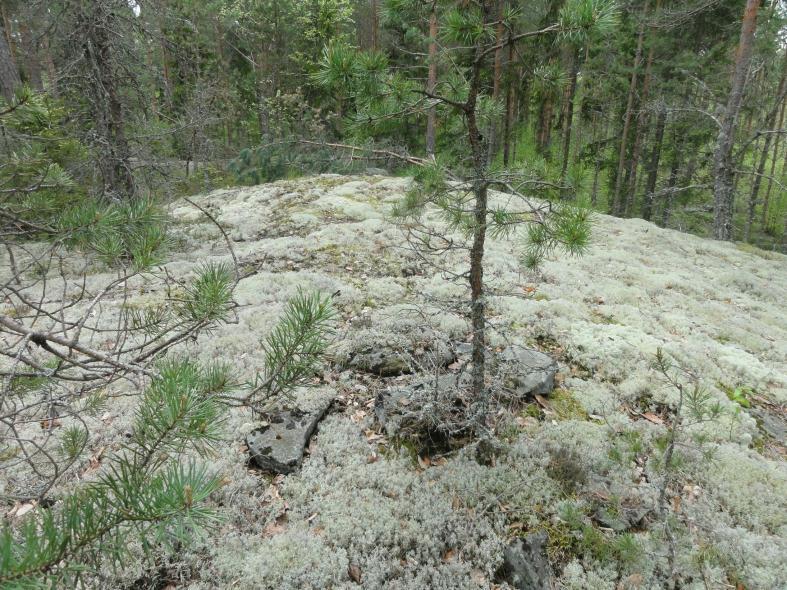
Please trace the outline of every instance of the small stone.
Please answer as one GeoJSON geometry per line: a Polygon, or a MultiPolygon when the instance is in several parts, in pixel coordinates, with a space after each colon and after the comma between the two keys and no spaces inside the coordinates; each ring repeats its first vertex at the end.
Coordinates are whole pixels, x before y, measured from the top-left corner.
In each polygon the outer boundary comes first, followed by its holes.
{"type": "Polygon", "coordinates": [[[506,387],[512,390],[521,398],[531,397],[535,395],[549,395],[555,388],[555,378],[558,368],[556,361],[550,356],[538,351],[516,346],[507,347],[499,356],[500,370],[506,387]]]}
{"type": "Polygon", "coordinates": [[[317,409],[303,413],[289,410],[281,411],[270,418],[270,423],[251,432],[246,438],[246,442],[252,462],[262,470],[282,474],[292,473],[300,467],[305,450],[314,431],[330,405],[330,398],[320,405],[317,409]]]}
{"type": "Polygon", "coordinates": [[[529,534],[527,537],[514,540],[504,551],[504,562],[501,577],[518,590],[550,590],[552,586],[552,573],[546,553],[547,536],[545,532],[529,534]]]}

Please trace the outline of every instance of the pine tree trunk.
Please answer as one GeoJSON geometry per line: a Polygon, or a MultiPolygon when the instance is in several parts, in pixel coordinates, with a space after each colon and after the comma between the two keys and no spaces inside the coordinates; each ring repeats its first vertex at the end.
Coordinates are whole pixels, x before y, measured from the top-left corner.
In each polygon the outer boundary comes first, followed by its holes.
{"type": "Polygon", "coordinates": [[[571,47],[571,52],[568,58],[570,66],[570,81],[567,89],[564,103],[563,126],[563,135],[561,181],[564,183],[569,165],[572,128],[574,110],[574,100],[577,88],[578,68],[578,60],[575,49],[571,47]]]}
{"type": "Polygon", "coordinates": [[[525,128],[529,127],[530,121],[531,84],[530,78],[528,76],[527,71],[520,77],[522,85],[522,89],[520,97],[520,103],[518,115],[518,122],[525,128]]]}
{"type": "Polygon", "coordinates": [[[765,169],[767,162],[774,133],[768,132],[773,130],[778,112],[785,98],[785,83],[787,80],[787,56],[784,61],[783,69],[779,84],[775,103],[765,120],[765,127],[766,131],[763,145],[756,174],[753,181],[748,207],[748,211],[745,228],[744,240],[750,243],[751,235],[751,231],[755,215],[762,178],[765,173],[765,169]]]}
{"type": "MultiPolygon", "coordinates": [[[[469,281],[471,293],[471,321],[473,334],[472,351],[472,389],[476,404],[476,434],[482,434],[486,428],[486,418],[489,402],[485,386],[485,361],[486,349],[485,328],[484,267],[485,242],[487,227],[488,201],[488,157],[489,145],[483,138],[478,125],[478,98],[482,88],[483,46],[478,44],[472,66],[467,100],[463,106],[469,141],[471,148],[474,172],[473,186],[474,200],[473,214],[474,220],[472,243],[470,251],[470,266],[469,281]]],[[[488,22],[491,7],[484,1],[484,21],[488,22]]]]}
{"type": "Polygon", "coordinates": [[[552,128],[553,110],[553,100],[551,96],[548,96],[543,99],[539,115],[539,123],[537,139],[537,147],[539,151],[546,159],[550,159],[551,132],[552,128]]]}
{"type": "Polygon", "coordinates": [[[42,42],[43,55],[47,78],[46,89],[48,93],[55,97],[59,97],[58,80],[57,72],[52,54],[48,35],[43,35],[42,42]]]}
{"type": "Polygon", "coordinates": [[[38,50],[36,46],[35,40],[25,20],[20,21],[19,30],[23,49],[25,54],[24,59],[24,68],[27,78],[27,83],[33,88],[39,91],[43,89],[41,74],[41,66],[38,55],[38,50]]]}
{"type": "Polygon", "coordinates": [[[659,165],[663,141],[667,120],[667,110],[662,104],[657,118],[654,142],[648,167],[648,175],[644,193],[644,198],[642,216],[644,220],[650,221],[652,214],[655,188],[657,183],[659,165]]]}
{"type": "Polygon", "coordinates": [[[21,81],[14,57],[9,44],[8,39],[7,23],[4,23],[4,34],[0,34],[0,90],[6,101],[10,103],[13,99],[16,91],[21,85],[21,81]]]}
{"type": "Polygon", "coordinates": [[[125,132],[124,110],[121,102],[117,79],[115,74],[114,53],[111,40],[108,32],[115,23],[115,16],[111,8],[107,9],[100,3],[94,3],[85,9],[89,12],[83,15],[82,24],[85,34],[84,57],[89,69],[89,80],[95,124],[100,139],[99,152],[99,168],[103,177],[105,193],[109,197],[115,199],[132,196],[135,191],[130,162],[130,151],[125,132]]]}
{"type": "Polygon", "coordinates": [[[513,77],[514,45],[510,43],[507,63],[509,72],[508,74],[509,80],[506,96],[504,132],[503,157],[503,164],[507,167],[510,161],[511,133],[515,115],[516,95],[516,88],[515,81],[513,77]]]}
{"type": "MultiPolygon", "coordinates": [[[[427,92],[434,93],[437,81],[437,46],[438,22],[436,6],[436,2],[432,2],[429,25],[429,65],[427,87],[427,92]]],[[[428,110],[427,118],[426,151],[428,156],[434,156],[436,143],[436,124],[437,114],[436,107],[434,106],[428,110]]]]}
{"type": "MultiPolygon", "coordinates": [[[[379,48],[379,13],[378,0],[370,0],[371,22],[371,47],[373,51],[377,51],[379,48]]],[[[432,9],[434,12],[434,3],[432,9]]]]}
{"type": "MultiPolygon", "coordinates": [[[[497,18],[498,22],[496,26],[495,41],[497,48],[494,53],[493,84],[492,100],[496,103],[499,99],[502,82],[502,62],[503,50],[502,45],[504,29],[503,20],[505,0],[497,0],[497,18]]],[[[497,152],[499,142],[498,139],[498,130],[499,122],[493,118],[489,129],[488,148],[488,164],[497,152]]]]}
{"type": "Polygon", "coordinates": [[[646,0],[643,8],[642,21],[640,25],[637,44],[630,82],[619,151],[618,164],[612,201],[612,213],[617,216],[621,216],[623,209],[623,201],[621,193],[626,173],[626,156],[628,145],[628,137],[630,129],[636,92],[638,72],[641,63],[645,32],[645,18],[648,12],[649,0],[646,0]]]}
{"type": "MultiPolygon", "coordinates": [[[[583,137],[583,119],[582,114],[584,111],[584,105],[586,97],[587,86],[587,82],[583,80],[585,84],[580,84],[578,79],[574,97],[575,103],[579,96],[579,104],[575,111],[580,115],[576,120],[572,120],[573,136],[570,140],[573,146],[571,150],[572,152],[571,158],[577,162],[582,147],[583,137]]],[[[589,59],[590,46],[588,44],[585,49],[585,55],[579,71],[587,71],[589,59]]]]}
{"type": "Polygon", "coordinates": [[[746,8],[743,17],[739,45],[737,50],[731,88],[726,108],[722,118],[714,155],[714,237],[719,240],[731,240],[733,236],[733,215],[734,193],[733,189],[734,167],[732,160],[732,153],[735,137],[735,131],[744,93],[753,47],[753,43],[760,0],[747,0],[746,8]]]}
{"type": "Polygon", "coordinates": [[[599,179],[602,162],[602,152],[598,143],[598,112],[594,109],[592,112],[592,121],[591,125],[592,129],[592,145],[594,145],[596,152],[594,155],[595,162],[593,180],[591,192],[591,206],[595,209],[597,203],[599,179]]]}
{"type": "Polygon", "coordinates": [[[155,32],[159,41],[159,48],[161,55],[161,72],[163,84],[165,103],[171,114],[174,104],[174,93],[170,70],[170,53],[167,45],[167,41],[164,34],[163,21],[163,14],[160,14],[153,18],[155,25],[155,32]]]}
{"type": "Polygon", "coordinates": [[[662,213],[661,226],[665,228],[668,227],[672,211],[672,206],[674,195],[674,190],[677,184],[678,174],[681,156],[681,150],[677,149],[673,158],[669,178],[664,199],[664,203],[662,213]]]}
{"type": "Polygon", "coordinates": [[[0,1],[0,26],[3,30],[3,36],[7,44],[10,57],[10,61],[17,70],[18,72],[18,64],[16,58],[17,48],[14,39],[12,25],[7,13],[5,2],[0,1]]]}
{"type": "MultiPolygon", "coordinates": [[[[654,45],[651,38],[646,65],[640,99],[640,110],[637,120],[634,145],[629,166],[629,176],[627,186],[627,193],[625,201],[625,216],[629,217],[633,213],[637,186],[637,178],[639,163],[643,142],[647,134],[649,121],[649,113],[647,109],[647,105],[652,77],[652,71],[654,56],[654,45]]],[[[656,0],[654,11],[660,11],[661,0],[656,0]]]]}
{"type": "MultiPolygon", "coordinates": [[[[779,151],[782,135],[780,132],[776,137],[774,145],[773,155],[770,168],[767,188],[763,203],[761,222],[762,228],[767,228],[767,220],[770,203],[770,198],[779,151]]],[[[783,101],[780,112],[778,128],[782,130],[784,123],[785,115],[785,111],[787,107],[787,102],[783,101]]]]}

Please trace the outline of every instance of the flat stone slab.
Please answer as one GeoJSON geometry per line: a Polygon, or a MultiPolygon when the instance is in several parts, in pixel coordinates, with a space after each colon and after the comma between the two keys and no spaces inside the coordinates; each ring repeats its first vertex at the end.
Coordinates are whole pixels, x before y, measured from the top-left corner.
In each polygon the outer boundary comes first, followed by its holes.
{"type": "Polygon", "coordinates": [[[280,411],[271,418],[268,424],[249,433],[246,438],[246,442],[252,462],[260,469],[280,474],[287,474],[292,473],[300,468],[305,450],[313,433],[329,407],[331,400],[326,400],[319,406],[307,412],[301,412],[286,410],[280,411]]]}

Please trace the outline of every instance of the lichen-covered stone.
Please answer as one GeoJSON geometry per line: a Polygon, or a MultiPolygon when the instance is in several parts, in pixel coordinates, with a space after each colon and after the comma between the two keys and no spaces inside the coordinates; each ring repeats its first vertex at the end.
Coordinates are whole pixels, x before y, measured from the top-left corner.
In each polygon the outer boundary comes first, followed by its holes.
{"type": "Polygon", "coordinates": [[[330,404],[330,400],[325,400],[321,405],[307,412],[294,410],[283,410],[270,416],[267,424],[253,431],[247,435],[246,440],[251,461],[262,470],[283,474],[292,473],[300,467],[304,452],[315,429],[330,404]]]}
{"type": "Polygon", "coordinates": [[[445,336],[428,326],[420,325],[412,320],[400,322],[388,322],[382,326],[362,329],[348,335],[348,340],[342,344],[337,356],[342,367],[386,377],[400,375],[421,370],[430,371],[437,367],[444,367],[456,359],[451,344],[445,336]]]}
{"type": "Polygon", "coordinates": [[[504,552],[504,567],[502,575],[516,590],[552,590],[552,572],[546,553],[547,534],[542,532],[529,535],[524,538],[519,538],[511,542],[504,552]]]}
{"type": "MultiPolygon", "coordinates": [[[[182,583],[191,590],[219,588],[297,590],[312,588],[418,590],[425,588],[489,589],[507,584],[494,581],[511,533],[509,518],[528,531],[561,524],[557,510],[567,490],[550,466],[550,448],[563,447],[574,453],[587,477],[573,492],[587,522],[596,526],[616,512],[616,493],[628,503],[643,477],[656,486],[662,481],[658,447],[667,427],[636,418],[629,410],[643,399],[669,413],[677,406],[677,392],[658,381],[651,364],[658,347],[697,376],[725,413],[718,420],[687,429],[679,477],[691,484],[690,494],[677,485],[670,489],[670,507],[680,506],[676,570],[685,589],[731,588],[738,582],[751,589],[781,588],[787,563],[787,472],[784,461],[753,444],[762,433],[752,416],[787,403],[787,321],[783,303],[787,285],[787,258],[779,253],[768,256],[629,219],[595,215],[593,245],[583,258],[556,257],[546,260],[539,274],[529,274],[519,265],[521,241],[489,237],[485,256],[490,349],[547,344],[565,377],[561,385],[586,412],[572,412],[567,420],[524,421],[520,415],[508,417],[513,427],[493,461],[478,462],[473,446],[443,458],[446,463],[416,468],[410,455],[378,442],[369,399],[352,399],[348,411],[329,414],[320,424],[309,457],[272,492],[269,482],[247,468],[248,454],[239,443],[255,427],[249,410],[235,407],[227,413],[227,441],[202,460],[227,483],[208,502],[223,517],[222,526],[179,554],[178,563],[195,574],[182,583]],[[724,389],[741,385],[756,391],[749,408],[734,407],[724,389]],[[644,475],[627,449],[623,434],[637,434],[643,447],[644,475]],[[707,441],[708,461],[688,451],[696,433],[707,441]],[[347,576],[350,563],[361,569],[360,586],[347,576]],[[609,458],[615,444],[624,448],[620,462],[609,458]],[[592,496],[606,489],[613,494],[594,503],[592,496]]],[[[341,367],[364,329],[374,345],[382,334],[404,334],[424,324],[452,343],[468,340],[467,285],[437,273],[411,253],[387,214],[412,183],[411,179],[329,175],[196,195],[193,201],[209,209],[237,242],[233,245],[244,275],[236,291],[238,321],[179,345],[176,353],[233,363],[240,381],[251,379],[262,363],[260,344],[298,288],[338,294],[333,300],[342,321],[332,353],[341,367]],[[407,317],[406,308],[424,313],[407,317]]],[[[555,588],[606,590],[662,587],[667,555],[663,528],[652,512],[628,530],[648,556],[633,566],[576,555],[554,576],[555,588]]],[[[204,260],[233,263],[219,230],[193,205],[173,202],[176,245],[164,267],[172,277],[187,280],[204,260]]],[[[113,399],[106,418],[83,416],[91,431],[88,452],[115,445],[129,428],[137,398],[129,394],[113,399]]],[[[116,325],[123,305],[156,303],[166,297],[156,273],[131,277],[115,299],[112,294],[96,309],[116,325]]],[[[81,289],[82,254],[64,253],[63,266],[70,277],[65,298],[81,289]]],[[[94,264],[84,279],[87,292],[99,292],[116,274],[94,264]]],[[[458,251],[440,259],[447,270],[465,272],[467,259],[458,251]]],[[[18,254],[17,266],[28,266],[44,249],[43,243],[18,254]]],[[[35,441],[62,433],[44,431],[33,421],[22,434],[35,441]]],[[[0,252],[0,280],[8,280],[10,265],[5,251],[0,252]]],[[[340,385],[350,390],[359,382],[357,373],[349,370],[340,385]]],[[[442,232],[440,215],[427,209],[424,219],[442,232]]],[[[67,321],[80,318],[86,305],[66,309],[67,321]]],[[[108,573],[106,586],[123,587],[129,583],[108,573]]],[[[144,549],[129,569],[142,576],[144,549]]],[[[67,492],[75,481],[65,477],[53,493],[67,492]]],[[[490,206],[502,205],[506,197],[490,191],[490,206]]],[[[379,380],[362,375],[371,392],[379,380]]],[[[40,301],[40,284],[27,295],[40,301]]],[[[421,349],[405,339],[404,352],[421,349]]]]}
{"type": "Polygon", "coordinates": [[[548,395],[554,389],[555,377],[558,370],[558,365],[552,357],[538,351],[517,346],[511,346],[502,351],[498,357],[499,370],[503,378],[505,387],[514,391],[517,396],[523,399],[537,394],[548,395]]]}

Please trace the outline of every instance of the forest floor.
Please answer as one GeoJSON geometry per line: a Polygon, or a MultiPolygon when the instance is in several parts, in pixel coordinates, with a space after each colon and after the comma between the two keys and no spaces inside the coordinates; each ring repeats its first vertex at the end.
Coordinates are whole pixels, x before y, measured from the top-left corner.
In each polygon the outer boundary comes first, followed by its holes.
{"type": "MultiPolygon", "coordinates": [[[[662,229],[648,222],[596,215],[591,250],[581,258],[553,257],[535,274],[520,265],[521,242],[515,238],[489,240],[486,261],[491,349],[500,350],[513,342],[547,352],[559,361],[556,392],[521,403],[500,403],[493,420],[499,447],[491,460],[478,462],[475,447],[428,452],[388,436],[375,425],[374,402],[380,392],[405,385],[418,376],[383,377],[342,369],[341,360],[356,341],[402,332],[402,326],[427,324],[453,344],[469,341],[470,329],[461,311],[467,288],[421,260],[387,216],[408,187],[408,178],[321,176],[194,196],[227,231],[244,275],[236,290],[237,323],[226,324],[181,349],[199,359],[231,362],[240,380],[252,378],[264,358],[260,343],[297,289],[334,294],[338,322],[325,371],[299,398],[305,404],[328,395],[335,399],[310,444],[301,470],[292,475],[272,477],[250,467],[244,439],[258,424],[249,410],[232,410],[225,425],[226,443],[218,446],[209,466],[224,475],[226,484],[213,500],[223,518],[217,528],[153,572],[141,561],[122,572],[126,587],[243,588],[509,588],[501,567],[510,539],[544,531],[556,588],[601,589],[660,588],[668,573],[671,535],[675,576],[683,588],[777,589],[787,568],[787,469],[784,433],[787,391],[787,256],[662,229]],[[655,503],[666,471],[660,461],[679,391],[661,379],[653,363],[659,349],[696,377],[721,414],[690,427],[681,436],[673,482],[667,489],[670,536],[655,503]]],[[[187,278],[202,261],[232,261],[219,229],[200,210],[180,200],[172,205],[176,243],[165,267],[172,276],[187,278]]],[[[91,452],[120,440],[132,416],[118,405],[96,422],[91,452]]],[[[152,277],[133,304],[144,306],[163,296],[152,277]]],[[[462,271],[465,261],[459,254],[441,261],[447,271],[462,271]]]]}

